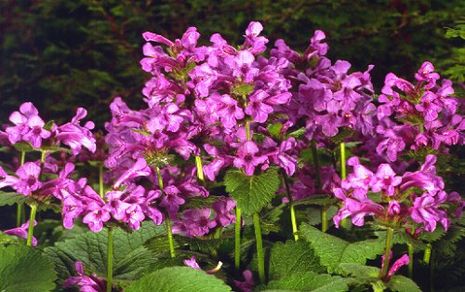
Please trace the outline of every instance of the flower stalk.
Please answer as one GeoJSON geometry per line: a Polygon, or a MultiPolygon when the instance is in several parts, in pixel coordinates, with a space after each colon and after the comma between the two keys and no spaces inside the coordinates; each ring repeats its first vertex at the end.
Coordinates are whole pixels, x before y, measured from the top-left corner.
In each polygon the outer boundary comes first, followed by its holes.
{"type": "MultiPolygon", "coordinates": [[[[167,236],[169,247],[170,255],[173,259],[176,255],[174,244],[174,240],[172,230],[172,226],[171,221],[169,217],[169,215],[168,214],[165,218],[165,224],[167,231],[167,236]]],[[[155,167],[158,183],[160,190],[164,190],[164,185],[163,180],[159,166],[155,167]]]]}
{"type": "MultiPolygon", "coordinates": [[[[16,227],[22,226],[21,225],[24,220],[25,216],[24,207],[23,203],[19,203],[17,206],[16,227]]],[[[20,154],[20,166],[23,166],[25,162],[25,157],[26,153],[25,151],[21,151],[20,154]]]]}
{"type": "Polygon", "coordinates": [[[113,270],[113,259],[114,247],[113,236],[113,232],[111,227],[108,228],[107,243],[107,283],[106,290],[107,292],[111,292],[112,290],[113,270]]]}
{"type": "Polygon", "coordinates": [[[389,227],[388,226],[386,233],[385,249],[383,262],[382,265],[379,276],[380,279],[384,279],[387,275],[389,267],[390,257],[392,245],[394,230],[393,228],[389,227]]]}
{"type": "Polygon", "coordinates": [[[202,160],[200,156],[198,155],[195,156],[195,161],[197,173],[197,177],[199,180],[199,181],[203,182],[205,181],[203,169],[202,160]]]}
{"type": "Polygon", "coordinates": [[[235,226],[235,249],[234,254],[235,266],[236,270],[239,270],[241,257],[240,258],[241,240],[241,224],[242,218],[241,213],[241,209],[236,207],[235,212],[236,217],[235,226]]]}
{"type": "Polygon", "coordinates": [[[31,208],[29,222],[27,237],[26,245],[28,246],[32,246],[33,234],[35,219],[37,211],[37,207],[38,207],[36,203],[32,203],[30,206],[31,208]]]}
{"type": "Polygon", "coordinates": [[[259,279],[261,283],[265,283],[265,270],[264,257],[263,244],[262,235],[261,231],[260,218],[258,213],[254,213],[253,216],[253,221],[255,233],[256,241],[257,258],[258,268],[259,279]]]}

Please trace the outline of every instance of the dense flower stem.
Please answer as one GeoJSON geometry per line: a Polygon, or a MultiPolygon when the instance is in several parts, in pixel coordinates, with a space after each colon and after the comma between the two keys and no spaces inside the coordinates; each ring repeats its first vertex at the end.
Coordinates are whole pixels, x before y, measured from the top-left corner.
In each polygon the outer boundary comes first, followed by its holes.
{"type": "Polygon", "coordinates": [[[382,267],[380,271],[379,278],[383,280],[386,276],[389,268],[390,256],[393,238],[394,231],[393,229],[389,227],[386,232],[386,236],[385,249],[383,262],[382,267]]]}
{"type": "Polygon", "coordinates": [[[340,144],[340,161],[341,179],[345,179],[347,175],[346,168],[346,150],[345,143],[343,142],[341,143],[340,144]]]}
{"type": "Polygon", "coordinates": [[[240,262],[241,256],[240,258],[241,238],[241,220],[242,222],[241,215],[241,209],[236,207],[235,213],[236,217],[235,226],[235,249],[234,253],[235,267],[238,271],[240,267],[240,262]]]}
{"type": "MultiPolygon", "coordinates": [[[[21,203],[17,205],[17,209],[16,224],[19,227],[22,223],[24,220],[24,205],[21,203]]],[[[20,166],[23,166],[25,162],[25,157],[26,153],[25,151],[21,151],[20,154],[20,166]]]]}
{"type": "Polygon", "coordinates": [[[430,264],[430,260],[431,256],[432,247],[431,243],[428,243],[426,246],[424,253],[424,255],[423,259],[424,263],[428,265],[430,264]]]}
{"type": "Polygon", "coordinates": [[[264,255],[263,246],[262,235],[261,231],[260,218],[258,213],[254,213],[253,216],[253,221],[255,233],[256,241],[257,258],[258,268],[259,279],[261,283],[265,283],[265,274],[264,255]]]}
{"type": "Polygon", "coordinates": [[[205,182],[203,181],[205,180],[204,175],[202,161],[201,157],[198,155],[195,156],[195,161],[197,172],[197,177],[201,182],[205,182]]]}
{"type": "Polygon", "coordinates": [[[107,283],[106,290],[107,292],[111,292],[112,290],[113,269],[113,250],[114,246],[113,239],[113,233],[111,227],[108,228],[107,247],[107,283]]]}
{"type": "Polygon", "coordinates": [[[30,206],[31,208],[29,222],[27,238],[26,245],[28,246],[32,246],[33,233],[35,220],[37,209],[37,204],[33,203],[30,206]]]}
{"type": "Polygon", "coordinates": [[[245,123],[245,127],[246,137],[247,141],[251,141],[252,140],[250,126],[250,122],[248,119],[245,123]]]}
{"type": "Polygon", "coordinates": [[[167,217],[165,220],[165,223],[167,231],[168,240],[169,244],[170,254],[171,258],[174,258],[176,255],[174,244],[174,242],[172,230],[171,220],[167,217]]]}
{"type": "MultiPolygon", "coordinates": [[[[165,224],[167,231],[167,235],[169,246],[171,259],[172,257],[173,259],[176,255],[174,244],[174,240],[173,237],[171,220],[169,219],[169,215],[167,215],[165,219],[165,224]]],[[[158,181],[159,187],[162,191],[164,189],[164,185],[163,180],[160,169],[158,166],[155,168],[158,181]]]]}

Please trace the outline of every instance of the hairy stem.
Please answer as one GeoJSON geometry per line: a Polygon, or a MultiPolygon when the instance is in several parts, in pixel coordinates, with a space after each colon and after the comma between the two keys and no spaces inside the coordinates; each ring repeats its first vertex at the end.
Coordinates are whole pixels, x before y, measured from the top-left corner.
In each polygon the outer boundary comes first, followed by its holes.
{"type": "Polygon", "coordinates": [[[171,258],[174,258],[176,255],[173,236],[172,230],[171,221],[168,217],[165,220],[166,227],[167,231],[168,240],[170,253],[171,258]]]}
{"type": "Polygon", "coordinates": [[[386,235],[384,258],[382,268],[380,271],[379,277],[380,279],[384,279],[386,277],[389,267],[391,249],[394,231],[390,226],[387,230],[386,235]]]}
{"type": "Polygon", "coordinates": [[[37,211],[37,204],[33,203],[30,206],[31,208],[29,220],[28,232],[27,237],[26,245],[28,246],[32,246],[33,232],[34,228],[34,224],[37,211]]]}
{"type": "Polygon", "coordinates": [[[407,243],[408,251],[409,258],[408,271],[409,278],[413,279],[413,271],[414,253],[414,248],[412,244],[411,243],[407,243]]]}
{"type": "Polygon", "coordinates": [[[235,231],[235,249],[234,254],[235,266],[236,270],[239,270],[240,266],[241,254],[240,255],[241,249],[241,224],[242,218],[241,213],[241,209],[236,207],[235,213],[236,211],[235,231]]]}
{"type": "Polygon", "coordinates": [[[262,235],[261,231],[260,218],[258,213],[254,213],[253,216],[253,221],[255,233],[256,241],[257,259],[258,267],[258,271],[260,283],[265,283],[265,270],[264,257],[263,244],[262,235]]]}
{"type": "Polygon", "coordinates": [[[106,290],[107,292],[111,292],[112,290],[113,270],[113,250],[114,246],[113,239],[113,233],[111,227],[108,228],[107,243],[107,283],[106,290]]]}

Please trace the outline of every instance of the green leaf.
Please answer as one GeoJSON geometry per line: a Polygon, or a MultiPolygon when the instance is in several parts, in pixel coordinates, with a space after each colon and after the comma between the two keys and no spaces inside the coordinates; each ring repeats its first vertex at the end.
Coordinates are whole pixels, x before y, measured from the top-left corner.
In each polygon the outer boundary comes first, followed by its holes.
{"type": "Polygon", "coordinates": [[[299,241],[287,241],[285,244],[281,243],[275,243],[271,250],[270,260],[269,275],[269,279],[279,279],[298,272],[323,272],[326,270],[320,264],[318,258],[307,242],[301,240],[299,241]]]}
{"type": "Polygon", "coordinates": [[[148,291],[169,292],[199,292],[203,291],[208,292],[222,292],[231,291],[230,287],[229,287],[219,279],[212,275],[209,275],[202,271],[193,269],[188,267],[170,267],[159,270],[147,275],[135,282],[124,290],[128,292],[144,292],[148,291]]]}
{"type": "Polygon", "coordinates": [[[420,292],[422,291],[415,282],[408,278],[404,276],[398,275],[394,275],[386,285],[389,288],[393,291],[404,292],[420,292]]]}
{"type": "Polygon", "coordinates": [[[337,276],[332,276],[328,274],[319,274],[312,272],[307,272],[303,273],[295,273],[289,274],[285,277],[281,279],[271,281],[267,286],[268,289],[276,290],[297,291],[308,291],[329,292],[348,291],[348,287],[345,279],[337,276]]]}
{"type": "Polygon", "coordinates": [[[34,151],[34,149],[29,143],[25,142],[19,142],[13,145],[16,150],[22,152],[30,152],[34,151]]]}
{"type": "Polygon", "coordinates": [[[41,292],[54,290],[55,286],[56,275],[52,263],[37,250],[21,245],[12,245],[7,247],[0,247],[0,291],[16,291],[41,292]]]}
{"type": "Polygon", "coordinates": [[[271,135],[272,137],[279,138],[281,135],[281,130],[283,126],[283,124],[281,123],[272,123],[274,124],[269,124],[267,127],[268,131],[271,135]]]}
{"type": "Polygon", "coordinates": [[[288,134],[288,137],[300,138],[301,137],[305,134],[306,130],[304,127],[302,128],[300,128],[288,134]]]}
{"type": "Polygon", "coordinates": [[[365,264],[367,259],[374,259],[384,251],[384,242],[378,239],[374,240],[367,240],[351,243],[339,238],[323,232],[312,226],[305,223],[301,225],[300,231],[303,238],[310,243],[315,252],[320,258],[320,264],[326,267],[329,273],[337,272],[340,270],[339,265],[342,263],[352,263],[365,264]]]}
{"type": "MultiPolygon", "coordinates": [[[[107,232],[104,230],[99,233],[88,232],[55,244],[55,246],[45,248],[44,252],[55,264],[56,270],[59,275],[62,281],[75,273],[74,264],[78,260],[84,263],[86,270],[101,276],[106,276],[107,254],[107,232]]],[[[164,226],[157,226],[147,222],[149,224],[144,224],[141,229],[132,233],[128,233],[119,228],[113,228],[114,244],[114,278],[117,280],[131,280],[140,277],[140,275],[156,263],[156,255],[143,245],[147,240],[165,232],[164,226]]]]}
{"type": "Polygon", "coordinates": [[[251,215],[259,211],[268,204],[269,204],[274,197],[280,185],[280,181],[277,169],[271,168],[259,175],[249,176],[238,170],[230,170],[226,173],[224,181],[225,181],[226,191],[230,193],[237,203],[237,207],[241,209],[244,214],[251,215]]]}
{"type": "Polygon", "coordinates": [[[14,192],[4,192],[0,191],[0,206],[4,206],[8,205],[11,206],[15,204],[18,204],[25,203],[28,197],[25,196],[14,192]]]}
{"type": "Polygon", "coordinates": [[[347,263],[343,263],[339,265],[339,266],[341,274],[345,276],[351,276],[360,281],[358,282],[365,283],[373,283],[378,281],[379,280],[378,276],[379,276],[380,269],[376,267],[367,266],[359,264],[347,263]]]}

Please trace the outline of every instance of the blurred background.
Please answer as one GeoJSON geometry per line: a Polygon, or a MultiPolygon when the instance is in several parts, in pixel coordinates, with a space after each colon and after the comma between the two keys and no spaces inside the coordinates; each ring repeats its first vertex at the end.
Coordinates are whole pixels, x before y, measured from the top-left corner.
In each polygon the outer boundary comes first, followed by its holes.
{"type": "Polygon", "coordinates": [[[349,60],[355,70],[364,70],[368,64],[374,64],[376,68],[372,72],[375,84],[379,90],[387,72],[392,71],[411,80],[413,73],[425,59],[432,61],[443,75],[457,82],[464,82],[465,60],[464,32],[461,39],[459,32],[446,32],[465,16],[465,0],[434,1],[412,0],[369,1],[319,0],[246,1],[228,0],[204,1],[200,0],[164,1],[109,0],[105,1],[79,0],[68,1],[52,0],[0,0],[0,111],[1,123],[6,122],[9,113],[25,100],[33,101],[39,108],[44,119],[64,120],[72,116],[77,106],[84,106],[89,110],[90,116],[100,128],[110,115],[107,106],[114,96],[121,96],[131,104],[140,103],[143,83],[148,76],[139,68],[142,40],[141,33],[148,30],[164,35],[172,39],[180,37],[187,27],[196,26],[202,35],[202,42],[207,43],[211,33],[219,32],[232,43],[240,44],[247,24],[252,20],[259,20],[264,26],[264,35],[270,39],[271,46],[277,38],[282,38],[296,50],[304,50],[314,29],[321,29],[327,33],[330,57],[349,60]]]}

